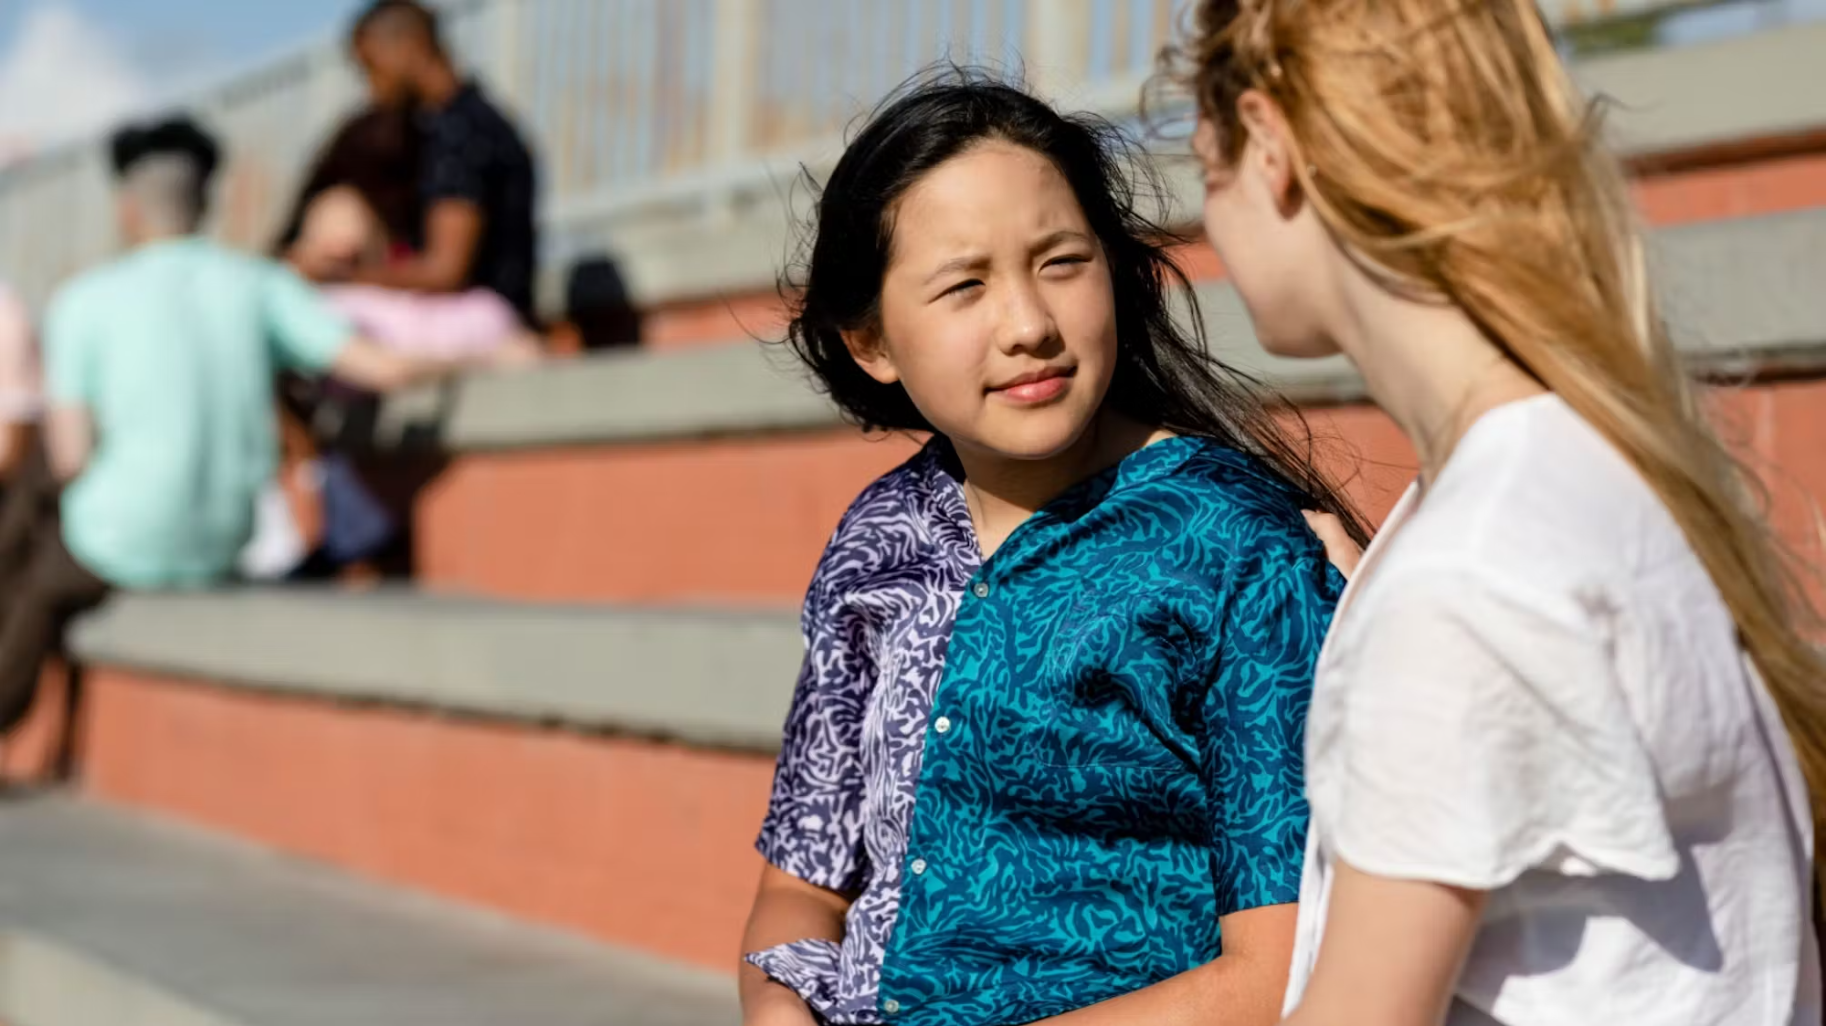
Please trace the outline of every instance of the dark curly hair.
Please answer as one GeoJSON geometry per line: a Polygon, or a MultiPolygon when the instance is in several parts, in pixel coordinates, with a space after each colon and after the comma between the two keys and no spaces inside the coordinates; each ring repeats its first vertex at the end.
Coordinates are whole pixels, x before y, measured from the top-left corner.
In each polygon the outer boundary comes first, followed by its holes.
{"type": "Polygon", "coordinates": [[[370,107],[348,118],[319,153],[273,247],[275,254],[282,254],[298,240],[309,205],[328,190],[341,186],[353,188],[376,214],[389,238],[416,247],[422,245],[423,202],[417,185],[424,140],[410,110],[370,107]]]}
{"type": "Polygon", "coordinates": [[[1161,179],[1143,152],[1114,124],[1090,114],[1065,115],[989,71],[947,66],[922,73],[890,97],[856,134],[818,195],[804,256],[780,281],[792,315],[785,341],[849,419],[868,430],[933,431],[901,384],[880,384],[857,365],[843,341],[843,332],[878,328],[882,282],[888,266],[897,202],[919,180],[938,166],[987,140],[999,140],[1032,150],[1050,160],[1069,183],[1108,259],[1118,331],[1117,364],[1106,403],[1133,420],[1212,440],[1258,457],[1313,508],[1338,515],[1360,542],[1368,536],[1364,522],[1315,466],[1310,433],[1293,410],[1279,423],[1260,384],[1210,355],[1192,283],[1170,256],[1169,247],[1185,240],[1151,218],[1142,207],[1167,195],[1161,179]],[[1175,300],[1190,316],[1175,317],[1175,300]]]}

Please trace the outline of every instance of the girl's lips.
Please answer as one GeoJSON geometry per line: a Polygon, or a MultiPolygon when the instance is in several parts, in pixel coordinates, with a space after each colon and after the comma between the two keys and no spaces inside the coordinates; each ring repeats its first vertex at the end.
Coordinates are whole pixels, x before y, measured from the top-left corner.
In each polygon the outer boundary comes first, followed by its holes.
{"type": "Polygon", "coordinates": [[[1071,371],[1060,371],[1036,380],[1027,381],[993,390],[993,393],[1017,404],[1028,405],[1046,402],[1058,397],[1068,389],[1071,379],[1071,371]]]}

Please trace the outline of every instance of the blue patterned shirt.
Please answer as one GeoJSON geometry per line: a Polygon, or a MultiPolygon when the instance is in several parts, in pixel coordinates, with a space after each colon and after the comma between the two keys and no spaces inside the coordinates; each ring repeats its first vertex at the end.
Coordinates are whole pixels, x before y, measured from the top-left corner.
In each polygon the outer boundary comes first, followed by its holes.
{"type": "Polygon", "coordinates": [[[1176,438],[1154,444],[1070,490],[1016,529],[988,563],[981,562],[948,447],[940,440],[863,492],[837,530],[808,592],[804,618],[808,650],[758,848],[777,867],[817,885],[855,895],[842,943],[810,939],[753,954],[749,960],[802,995],[826,1022],[969,1026],[1031,1022],[1136,990],[1208,962],[1220,953],[1219,916],[1297,899],[1306,817],[1300,765],[1304,715],[1318,649],[1343,584],[1302,519],[1297,498],[1250,458],[1202,439],[1176,438]]]}

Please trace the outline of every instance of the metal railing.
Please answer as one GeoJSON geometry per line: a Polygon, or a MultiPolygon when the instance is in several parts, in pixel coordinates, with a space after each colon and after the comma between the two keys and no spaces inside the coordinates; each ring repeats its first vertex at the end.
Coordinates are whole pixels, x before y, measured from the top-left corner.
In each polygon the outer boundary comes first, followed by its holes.
{"type": "MultiPolygon", "coordinates": [[[[1053,97],[1088,106],[1132,105],[1187,0],[451,0],[446,6],[451,39],[461,59],[516,116],[542,159],[545,218],[557,227],[660,194],[702,202],[723,182],[772,159],[792,159],[833,150],[844,126],[899,82],[937,58],[1018,68],[1053,97]]],[[[255,249],[265,248],[314,149],[359,101],[360,90],[341,46],[326,42],[246,74],[194,99],[193,108],[223,135],[230,159],[220,183],[213,229],[228,242],[255,249]]],[[[0,271],[27,299],[41,302],[63,278],[105,257],[116,244],[101,148],[92,140],[27,160],[0,172],[0,271]]],[[[1631,15],[1689,5],[1694,0],[1545,0],[1551,16],[1563,21],[1631,15]]]]}

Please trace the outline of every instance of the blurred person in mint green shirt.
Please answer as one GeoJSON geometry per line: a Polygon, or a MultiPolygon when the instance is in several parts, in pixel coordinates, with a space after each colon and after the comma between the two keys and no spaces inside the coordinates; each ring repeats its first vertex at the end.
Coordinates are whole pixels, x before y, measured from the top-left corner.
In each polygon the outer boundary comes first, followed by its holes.
{"type": "Polygon", "coordinates": [[[412,357],[357,337],[305,281],[277,263],[226,248],[198,234],[219,153],[214,140],[187,119],[122,130],[112,141],[119,227],[128,252],[68,283],[50,303],[42,335],[46,400],[43,434],[50,472],[61,486],[61,528],[40,532],[23,574],[0,605],[0,731],[9,728],[29,705],[40,663],[62,620],[114,589],[183,589],[207,586],[230,577],[254,527],[256,499],[278,469],[274,380],[281,369],[328,374],[378,392],[448,375],[470,362],[412,357]]]}

